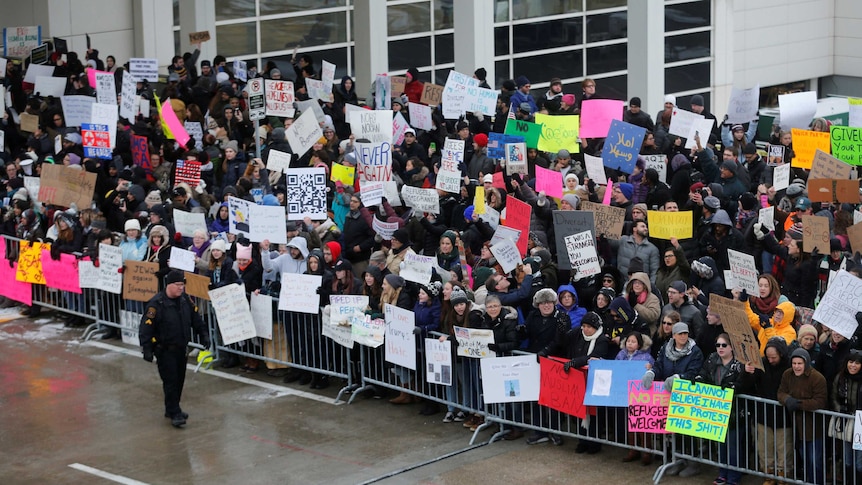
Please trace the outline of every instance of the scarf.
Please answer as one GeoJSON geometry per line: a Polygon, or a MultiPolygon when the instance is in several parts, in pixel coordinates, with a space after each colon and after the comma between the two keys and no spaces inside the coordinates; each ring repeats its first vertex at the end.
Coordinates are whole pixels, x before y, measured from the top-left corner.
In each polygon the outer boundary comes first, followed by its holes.
{"type": "Polygon", "coordinates": [[[671,338],[668,342],[665,347],[665,355],[668,360],[675,362],[686,356],[690,354],[694,345],[694,341],[690,339],[688,341],[683,349],[676,349],[675,345],[675,341],[671,338]]]}
{"type": "Polygon", "coordinates": [[[737,215],[736,222],[736,228],[741,230],[745,228],[749,221],[758,216],[759,214],[758,210],[744,211],[746,210],[740,210],[737,215]]]}
{"type": "Polygon", "coordinates": [[[589,342],[587,356],[591,355],[595,347],[595,343],[602,334],[602,329],[600,326],[592,336],[588,336],[582,332],[585,341],[589,342]]]}
{"type": "Polygon", "coordinates": [[[770,296],[765,298],[755,297],[754,296],[753,301],[759,312],[771,315],[774,311],[778,303],[777,298],[770,296]]]}
{"type": "Polygon", "coordinates": [[[241,270],[239,271],[244,271],[250,266],[251,262],[251,260],[247,260],[249,261],[244,265],[237,263],[238,267],[241,270]]]}

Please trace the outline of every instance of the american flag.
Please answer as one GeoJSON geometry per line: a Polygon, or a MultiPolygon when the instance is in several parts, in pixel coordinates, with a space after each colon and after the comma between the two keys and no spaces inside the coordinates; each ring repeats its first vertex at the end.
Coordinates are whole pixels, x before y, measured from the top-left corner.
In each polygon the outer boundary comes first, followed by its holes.
{"type": "Polygon", "coordinates": [[[185,160],[178,160],[176,163],[175,178],[175,183],[179,183],[184,182],[189,184],[193,188],[199,184],[201,171],[201,164],[199,161],[185,160]]]}
{"type": "Polygon", "coordinates": [[[513,102],[510,107],[510,109],[507,115],[507,119],[513,120],[517,119],[516,118],[515,112],[517,108],[513,102]]]}

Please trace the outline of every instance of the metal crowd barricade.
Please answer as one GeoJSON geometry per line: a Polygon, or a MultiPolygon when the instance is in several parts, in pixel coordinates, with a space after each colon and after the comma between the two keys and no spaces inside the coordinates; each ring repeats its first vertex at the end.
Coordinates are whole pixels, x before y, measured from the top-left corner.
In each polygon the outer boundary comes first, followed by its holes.
{"type": "Polygon", "coordinates": [[[682,435],[675,435],[672,453],[673,461],[660,470],[663,474],[667,467],[680,464],[684,461],[726,468],[780,483],[805,484],[809,483],[826,484],[862,485],[862,474],[854,471],[853,454],[862,454],[860,450],[850,454],[851,462],[845,464],[845,450],[852,447],[852,441],[846,441],[836,432],[832,437],[827,430],[837,421],[849,429],[847,436],[852,439],[852,427],[856,417],[827,410],[792,413],[776,401],[747,395],[738,395],[736,399],[737,424],[733,429],[729,429],[724,444],[709,440],[682,435]],[[805,431],[810,427],[811,435],[805,431]]]}
{"type": "Polygon", "coordinates": [[[221,339],[215,313],[210,304],[206,302],[207,311],[205,319],[208,323],[215,352],[215,361],[223,360],[228,354],[260,360],[268,364],[268,369],[290,368],[312,372],[346,380],[346,385],[341,388],[335,400],[340,401],[342,395],[354,388],[354,375],[350,372],[352,359],[351,350],[343,347],[332,340],[322,336],[321,318],[319,314],[315,315],[277,310],[279,300],[273,297],[273,332],[271,340],[258,337],[241,342],[225,345],[221,339]]]}

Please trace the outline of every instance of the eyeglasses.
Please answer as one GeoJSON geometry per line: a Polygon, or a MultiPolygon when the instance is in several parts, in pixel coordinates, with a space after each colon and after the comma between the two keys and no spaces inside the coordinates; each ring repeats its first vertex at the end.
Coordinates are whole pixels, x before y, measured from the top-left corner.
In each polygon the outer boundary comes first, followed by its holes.
{"type": "Polygon", "coordinates": [[[603,278],[602,282],[609,282],[611,283],[615,281],[611,278],[603,278]]]}
{"type": "Polygon", "coordinates": [[[729,344],[727,343],[717,343],[715,344],[716,348],[724,348],[729,347],[729,344]]]}
{"type": "Polygon", "coordinates": [[[664,254],[664,259],[674,258],[676,256],[673,254],[666,254],[665,256],[664,254]]]}
{"type": "Polygon", "coordinates": [[[675,323],[671,321],[663,321],[662,324],[665,325],[672,325],[675,323]]]}

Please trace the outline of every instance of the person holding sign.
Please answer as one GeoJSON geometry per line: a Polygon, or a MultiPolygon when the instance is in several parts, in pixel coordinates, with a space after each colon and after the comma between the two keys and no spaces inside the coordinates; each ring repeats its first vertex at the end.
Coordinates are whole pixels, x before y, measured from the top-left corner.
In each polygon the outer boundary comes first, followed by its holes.
{"type": "MultiPolygon", "coordinates": [[[[695,380],[701,382],[735,390],[734,395],[744,392],[743,386],[745,373],[753,375],[755,368],[749,363],[744,365],[735,358],[729,335],[722,332],[715,341],[715,350],[707,359],[695,380]]],[[[727,435],[724,442],[718,444],[719,454],[719,463],[735,467],[740,466],[740,457],[744,457],[747,451],[743,446],[742,450],[739,445],[747,442],[747,425],[744,414],[737,416],[740,411],[732,402],[728,425],[727,435]]],[[[738,485],[742,477],[741,472],[719,466],[719,474],[713,483],[724,483],[728,485],[738,485]]]]}
{"type": "Polygon", "coordinates": [[[795,447],[803,458],[804,480],[809,483],[824,484],[825,480],[823,458],[824,454],[823,429],[815,429],[816,418],[813,411],[826,408],[828,399],[827,384],[823,374],[812,368],[808,352],[800,347],[791,353],[791,369],[783,374],[777,393],[778,401],[793,414],[793,423],[796,439],[795,447]]]}
{"type": "Polygon", "coordinates": [[[163,383],[165,417],[171,418],[171,424],[179,429],[186,424],[189,415],[180,409],[180,401],[184,384],[187,360],[186,349],[194,331],[205,348],[210,348],[209,334],[197,307],[192,300],[185,292],[185,283],[183,271],[171,270],[164,281],[164,290],[160,292],[147,303],[145,313],[140,320],[139,337],[142,347],[144,361],[151,362],[156,358],[160,377],[163,383]]]}
{"type": "Polygon", "coordinates": [[[739,295],[739,299],[747,304],[744,307],[749,320],[750,325],[755,332],[760,343],[761,356],[763,356],[766,349],[766,343],[771,339],[775,337],[782,338],[788,345],[796,339],[796,331],[793,326],[796,313],[796,308],[794,304],[787,300],[777,304],[771,314],[766,312],[761,311],[757,305],[748,304],[749,297],[744,289],[739,295]]]}
{"type": "MultiPolygon", "coordinates": [[[[791,426],[788,413],[772,404],[757,402],[753,410],[756,423],[755,437],[758,460],[762,471],[779,476],[785,476],[785,467],[793,462],[793,442],[791,426]]],[[[767,341],[765,355],[762,360],[763,370],[756,369],[753,375],[753,395],[770,400],[777,400],[777,393],[783,374],[791,369],[788,346],[781,337],[773,337],[767,341]]]]}
{"type": "MultiPolygon", "coordinates": [[[[844,365],[834,381],[832,396],[832,406],[834,411],[842,413],[855,415],[858,410],[862,410],[862,363],[862,351],[853,349],[844,361],[844,365]]],[[[862,451],[853,449],[854,419],[848,419],[834,417],[830,418],[830,436],[840,439],[844,449],[844,484],[859,483],[862,479],[862,451]]]]}
{"type": "Polygon", "coordinates": [[[809,255],[804,251],[801,224],[792,226],[785,234],[786,246],[780,245],[771,232],[762,223],[758,222],[753,225],[753,231],[757,239],[764,242],[766,251],[779,257],[786,262],[781,288],[781,293],[798,306],[814,308],[814,302],[817,291],[817,285],[813,283],[818,279],[819,264],[821,259],[818,249],[814,248],[809,255]]]}

